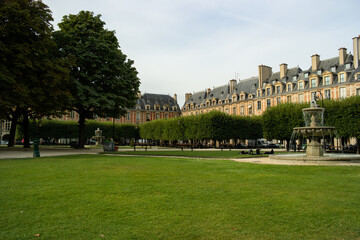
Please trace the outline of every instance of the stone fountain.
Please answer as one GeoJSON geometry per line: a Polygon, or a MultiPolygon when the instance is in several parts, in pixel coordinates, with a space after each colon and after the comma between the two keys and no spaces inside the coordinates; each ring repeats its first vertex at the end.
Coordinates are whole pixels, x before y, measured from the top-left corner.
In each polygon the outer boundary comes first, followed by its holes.
{"type": "Polygon", "coordinates": [[[319,157],[324,155],[324,151],[323,147],[320,142],[321,140],[335,132],[336,128],[332,126],[324,126],[323,115],[325,109],[321,107],[318,107],[316,101],[312,100],[309,108],[305,108],[301,111],[303,111],[305,123],[305,127],[297,127],[293,129],[293,135],[298,136],[304,136],[308,141],[306,152],[306,157],[319,157]]]}
{"type": "Polygon", "coordinates": [[[302,161],[307,162],[341,161],[360,162],[360,155],[344,154],[326,154],[322,144],[321,145],[321,140],[325,143],[325,138],[329,136],[336,136],[336,128],[332,126],[324,126],[324,113],[325,109],[318,106],[315,100],[312,100],[309,108],[305,108],[302,110],[304,115],[305,127],[297,127],[293,128],[293,133],[291,138],[290,145],[295,145],[296,141],[298,137],[302,137],[306,139],[307,145],[306,150],[306,154],[286,154],[274,155],[270,156],[270,159],[275,160],[302,161]]]}

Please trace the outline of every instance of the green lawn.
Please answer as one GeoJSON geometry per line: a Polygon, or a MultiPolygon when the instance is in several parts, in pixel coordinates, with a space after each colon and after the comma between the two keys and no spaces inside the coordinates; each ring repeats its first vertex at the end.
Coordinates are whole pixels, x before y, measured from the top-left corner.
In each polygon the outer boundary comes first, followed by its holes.
{"type": "Polygon", "coordinates": [[[134,156],[82,155],[78,156],[26,159],[0,160],[0,239],[360,239],[360,167],[354,167],[260,165],[220,160],[161,158],[134,156]]]}
{"type": "MultiPolygon", "coordinates": [[[[140,151],[127,151],[111,152],[110,154],[134,155],[159,156],[174,156],[204,158],[242,158],[263,157],[267,157],[268,155],[269,154],[264,154],[263,150],[261,155],[257,155],[239,154],[241,151],[249,151],[247,150],[236,150],[228,151],[230,150],[216,151],[207,150],[205,151],[200,151],[196,150],[192,151],[188,149],[183,151],[179,150],[167,151],[168,150],[144,151],[143,149],[140,151]]],[[[107,154],[110,152],[105,152],[101,154],[107,154]]],[[[254,149],[253,152],[255,153],[254,149]]]]}

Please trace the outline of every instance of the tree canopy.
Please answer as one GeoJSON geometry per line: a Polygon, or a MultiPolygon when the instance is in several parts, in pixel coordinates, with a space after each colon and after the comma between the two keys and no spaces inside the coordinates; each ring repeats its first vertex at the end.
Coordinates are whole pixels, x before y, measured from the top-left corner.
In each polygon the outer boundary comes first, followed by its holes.
{"type": "Polygon", "coordinates": [[[24,147],[29,147],[28,120],[28,116],[37,117],[48,116],[54,114],[64,106],[70,97],[70,95],[65,84],[68,74],[65,61],[55,57],[56,49],[56,43],[51,39],[52,28],[51,21],[53,20],[49,8],[42,1],[32,0],[2,0],[0,3],[0,76],[1,82],[0,109],[12,122],[9,142],[9,146],[13,145],[14,141],[16,125],[22,117],[24,126],[24,147]]]}
{"type": "Polygon", "coordinates": [[[53,35],[62,56],[70,59],[73,63],[71,67],[69,88],[74,98],[70,110],[74,110],[79,113],[79,147],[84,147],[84,140],[85,120],[93,117],[95,114],[101,117],[118,117],[125,114],[127,108],[131,108],[135,105],[140,82],[137,76],[137,72],[133,65],[133,61],[128,59],[119,48],[119,44],[114,32],[104,28],[105,23],[100,19],[101,15],[96,15],[92,12],[86,11],[82,11],[75,15],[64,16],[59,26],[60,30],[53,33],[53,35]]]}

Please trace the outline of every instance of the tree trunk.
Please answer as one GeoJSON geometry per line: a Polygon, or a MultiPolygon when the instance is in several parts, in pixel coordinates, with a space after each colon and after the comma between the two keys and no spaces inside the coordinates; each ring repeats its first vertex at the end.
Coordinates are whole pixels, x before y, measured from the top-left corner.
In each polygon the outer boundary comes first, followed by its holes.
{"type": "Polygon", "coordinates": [[[85,119],[85,114],[81,113],[79,113],[79,119],[78,123],[79,129],[79,137],[78,135],[79,140],[78,144],[78,148],[83,149],[85,144],[85,123],[86,117],[85,119]]]}
{"type": "Polygon", "coordinates": [[[8,143],[8,147],[14,147],[15,143],[15,138],[16,130],[18,122],[17,121],[18,118],[14,119],[14,117],[11,122],[11,125],[9,138],[8,143]]]}
{"type": "Polygon", "coordinates": [[[9,117],[10,122],[11,120],[11,125],[9,138],[8,143],[8,147],[14,147],[15,143],[16,127],[17,129],[18,120],[20,116],[20,112],[17,108],[13,113],[10,119],[9,117]]]}
{"type": "Polygon", "coordinates": [[[286,151],[289,152],[290,150],[290,139],[286,139],[286,151]]]}
{"type": "Polygon", "coordinates": [[[23,127],[24,141],[24,148],[30,148],[30,144],[29,127],[29,121],[28,112],[26,111],[24,111],[22,115],[23,115],[23,125],[22,123],[23,127]]]}

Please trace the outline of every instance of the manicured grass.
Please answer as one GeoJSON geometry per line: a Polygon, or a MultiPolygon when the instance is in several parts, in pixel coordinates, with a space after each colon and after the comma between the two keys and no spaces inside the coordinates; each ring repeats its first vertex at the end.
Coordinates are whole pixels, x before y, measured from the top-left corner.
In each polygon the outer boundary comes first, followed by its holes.
{"type": "Polygon", "coordinates": [[[95,155],[80,155],[63,157],[28,159],[0,160],[0,239],[360,239],[360,167],[302,166],[261,165],[220,160],[138,157],[95,155]]]}
{"type": "MultiPolygon", "coordinates": [[[[179,150],[168,151],[164,150],[148,151],[140,150],[142,151],[127,151],[111,152],[110,154],[134,155],[151,156],[177,156],[186,157],[209,158],[243,158],[262,157],[266,157],[269,155],[267,154],[263,154],[259,155],[239,154],[240,152],[244,150],[236,150],[228,151],[230,150],[216,151],[198,151],[196,150],[192,151],[188,149],[183,151],[179,150]]],[[[101,154],[106,154],[110,152],[105,152],[101,154]]]]}

